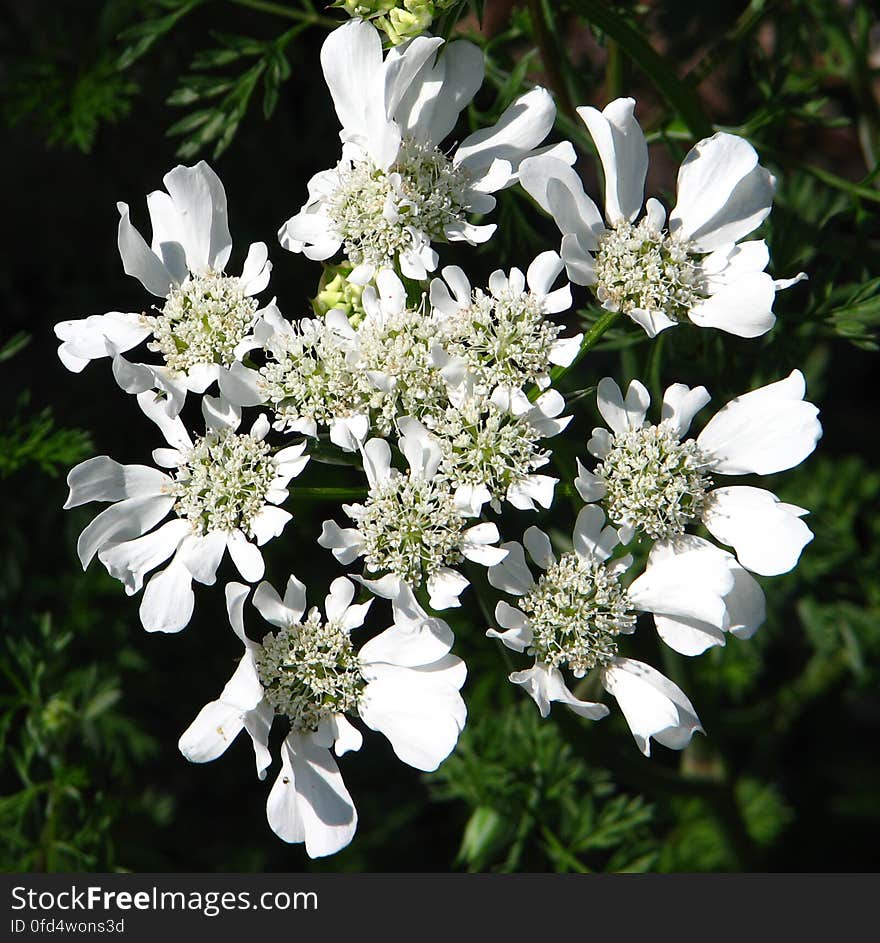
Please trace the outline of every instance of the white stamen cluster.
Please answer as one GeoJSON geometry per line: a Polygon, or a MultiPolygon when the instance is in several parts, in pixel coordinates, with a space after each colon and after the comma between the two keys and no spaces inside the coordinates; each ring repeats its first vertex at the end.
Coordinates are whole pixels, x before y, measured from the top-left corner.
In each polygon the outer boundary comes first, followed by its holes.
{"type": "Polygon", "coordinates": [[[595,258],[596,295],[606,309],[628,313],[636,309],[663,314],[674,320],[681,320],[701,298],[701,280],[691,259],[689,243],[654,227],[646,216],[637,225],[623,220],[600,239],[595,258]]]}
{"type": "Polygon", "coordinates": [[[493,498],[503,498],[509,486],[522,481],[531,473],[548,462],[549,452],[539,447],[540,434],[525,417],[514,417],[491,402],[474,397],[465,401],[456,408],[451,407],[431,423],[431,430],[437,438],[443,455],[440,471],[455,485],[485,485],[493,498]]]}
{"type": "Polygon", "coordinates": [[[582,557],[575,553],[566,553],[542,575],[534,589],[518,602],[533,634],[533,641],[529,652],[550,667],[567,666],[576,677],[582,677],[587,671],[610,662],[617,652],[616,635],[633,631],[636,618],[632,612],[630,600],[618,580],[603,563],[582,557]]]}
{"type": "Polygon", "coordinates": [[[422,579],[429,579],[441,566],[458,564],[462,559],[461,548],[464,519],[455,506],[452,494],[441,481],[400,474],[391,476],[372,489],[364,505],[351,506],[347,511],[355,522],[364,542],[363,553],[367,570],[374,572],[388,572],[415,587],[421,585],[422,579]]]}
{"type": "Polygon", "coordinates": [[[610,520],[617,524],[628,524],[655,540],[681,535],[689,522],[698,517],[704,508],[713,479],[703,471],[704,460],[695,440],[680,441],[666,422],[655,425],[648,425],[613,436],[611,449],[594,472],[605,484],[606,494],[603,500],[610,520]]]}
{"type": "Polygon", "coordinates": [[[214,273],[191,276],[183,285],[173,287],[165,304],[157,316],[143,315],[153,332],[153,339],[148,348],[162,354],[168,367],[175,371],[185,372],[197,364],[232,364],[235,359],[235,348],[247,333],[253,323],[258,306],[257,300],[244,294],[240,278],[214,273]]]}
{"type": "Polygon", "coordinates": [[[375,410],[374,423],[381,436],[390,434],[395,416],[406,415],[417,417],[446,399],[446,387],[431,358],[431,349],[436,340],[435,328],[421,309],[406,308],[383,319],[369,319],[364,322],[359,332],[360,355],[358,365],[360,369],[381,374],[393,382],[393,389],[380,394],[378,390],[371,400],[375,410]]]}
{"type": "Polygon", "coordinates": [[[253,537],[252,520],[265,507],[267,494],[277,473],[268,444],[248,434],[239,434],[227,430],[210,433],[197,439],[176,476],[171,492],[178,498],[173,508],[178,516],[190,520],[195,534],[202,535],[208,532],[242,530],[248,537],[253,537]]]}
{"type": "Polygon", "coordinates": [[[499,385],[516,387],[535,382],[546,374],[550,365],[550,351],[562,328],[545,317],[542,299],[532,292],[522,292],[506,289],[494,296],[476,288],[470,305],[448,318],[443,327],[442,342],[445,350],[453,356],[464,359],[478,379],[489,389],[499,385]]]}
{"type": "Polygon", "coordinates": [[[291,332],[279,333],[274,337],[269,351],[272,357],[261,370],[260,386],[274,408],[277,418],[283,422],[306,418],[326,426],[334,419],[365,411],[375,391],[366,376],[351,364],[347,348],[321,319],[303,319],[292,325],[291,332]]]}
{"type": "Polygon", "coordinates": [[[285,626],[275,633],[267,634],[255,659],[259,676],[266,698],[277,714],[287,716],[293,730],[304,733],[316,731],[322,721],[337,713],[356,714],[360,695],[365,685],[358,658],[347,631],[333,621],[324,622],[318,609],[312,608],[304,621],[285,626]]]}
{"type": "Polygon", "coordinates": [[[353,264],[392,265],[399,252],[421,247],[424,243],[443,238],[446,224],[463,220],[468,207],[466,198],[467,178],[438,148],[428,144],[405,140],[401,145],[396,162],[387,170],[378,168],[367,159],[353,163],[350,168],[339,170],[339,185],[329,200],[328,213],[338,236],[344,243],[345,254],[353,264]]]}

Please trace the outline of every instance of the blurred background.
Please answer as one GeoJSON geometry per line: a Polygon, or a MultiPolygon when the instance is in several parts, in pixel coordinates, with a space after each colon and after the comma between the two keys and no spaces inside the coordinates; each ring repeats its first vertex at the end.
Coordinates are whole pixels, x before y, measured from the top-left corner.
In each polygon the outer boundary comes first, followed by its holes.
{"type": "MultiPolygon", "coordinates": [[[[658,747],[650,761],[639,754],[619,713],[596,725],[556,710],[547,722],[505,678],[510,668],[496,645],[485,640],[480,585],[450,620],[471,673],[464,693],[470,721],[456,751],[437,773],[425,776],[401,764],[378,735],[342,765],[361,823],[350,848],[319,863],[275,838],[264,820],[269,781],[258,783],[244,737],[212,765],[193,767],[178,754],[176,739],[205,702],[217,696],[240,653],[218,592],[198,587],[196,618],[179,637],[147,635],[139,625],[136,605],[97,563],[83,574],[74,547],[95,506],[63,512],[68,468],[97,453],[134,463],[148,461],[155,431],[98,360],[77,377],[60,366],[52,326],[63,319],[144,307],[142,286],[123,274],[116,247],[117,199],[130,203],[136,225],[148,231],[144,198],[174,164],[206,158],[219,173],[228,193],[236,272],[250,241],[265,240],[275,265],[270,287],[287,317],[307,316],[321,269],[280,249],[273,234],[304,202],[308,177],[338,159],[338,125],[317,59],[322,40],[345,13],[306,4],[241,0],[8,0],[0,5],[0,65],[4,246],[0,283],[0,739],[0,868],[20,871],[483,870],[842,871],[874,869],[880,820],[880,494],[877,333],[880,322],[880,31],[872,3],[820,1],[608,4],[584,0],[451,4],[434,26],[438,32],[468,36],[486,47],[487,80],[461,128],[489,123],[528,83],[547,84],[561,106],[556,138],[573,137],[588,192],[598,195],[596,163],[571,107],[632,94],[652,147],[648,191],[672,205],[677,165],[694,141],[718,128],[748,136],[780,181],[776,206],[763,230],[777,278],[807,271],[810,280],[777,296],[778,327],[758,341],[681,328],[651,347],[635,326],[617,329],[564,380],[576,415],[564,442],[554,440],[559,468],[571,471],[597,418],[591,390],[602,376],[647,376],[654,395],[675,380],[709,387],[715,405],[799,367],[820,410],[826,435],[809,461],[765,483],[784,500],[809,508],[815,539],[792,574],[764,581],[769,619],[756,636],[689,660],[663,649],[646,625],[629,652],[659,666],[689,694],[708,731],[681,754],[658,747]]],[[[525,267],[538,251],[557,246],[558,232],[518,192],[501,200],[498,237],[481,250],[445,251],[443,259],[465,265],[475,285],[498,265],[525,267]]],[[[294,569],[317,600],[340,570],[313,543],[334,506],[296,499],[293,521],[267,551],[267,577],[280,586],[294,569]]],[[[298,482],[355,484],[354,472],[312,462],[298,482]]],[[[558,499],[549,526],[569,534],[577,504],[558,499]]],[[[595,317],[581,289],[569,318],[572,326],[595,317]]]]}

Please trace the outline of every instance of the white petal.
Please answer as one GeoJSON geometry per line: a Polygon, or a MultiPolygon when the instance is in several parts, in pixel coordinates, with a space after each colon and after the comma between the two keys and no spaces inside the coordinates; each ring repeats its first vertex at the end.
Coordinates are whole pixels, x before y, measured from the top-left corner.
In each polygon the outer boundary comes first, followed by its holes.
{"type": "Polygon", "coordinates": [[[363,540],[356,528],[341,528],[333,521],[324,521],[322,531],[317,541],[320,546],[331,550],[335,558],[344,565],[348,565],[355,560],[363,548],[363,540]]]}
{"type": "Polygon", "coordinates": [[[535,526],[531,526],[523,533],[523,544],[534,562],[540,567],[545,570],[549,569],[556,561],[550,540],[547,534],[535,526]]]}
{"type": "Polygon", "coordinates": [[[637,380],[633,380],[628,389],[625,403],[619,387],[614,380],[606,377],[599,382],[597,389],[597,403],[600,414],[614,433],[619,434],[641,427],[650,402],[650,396],[646,388],[637,380]]]}
{"type": "Polygon", "coordinates": [[[125,273],[136,277],[149,292],[158,297],[167,297],[172,286],[172,278],[165,265],[149,248],[143,238],[130,222],[128,205],[121,202],[116,204],[120,215],[118,231],[118,246],[125,273]]]}
{"type": "Polygon", "coordinates": [[[335,728],[333,732],[333,751],[337,756],[341,756],[348,752],[355,752],[360,750],[363,743],[363,737],[360,731],[356,728],[340,713],[331,718],[335,728]]]}
{"type": "Polygon", "coordinates": [[[88,566],[95,554],[105,547],[142,536],[166,516],[173,506],[175,500],[173,496],[158,496],[148,495],[129,498],[112,505],[97,515],[94,519],[82,532],[77,543],[77,553],[84,569],[88,566]]]}
{"type": "Polygon", "coordinates": [[[633,221],[642,208],[645,180],[648,164],[647,146],[644,135],[634,116],[635,101],[631,98],[622,98],[611,102],[601,113],[590,107],[580,107],[576,111],[588,128],[596,146],[603,168],[605,179],[605,216],[611,225],[623,220],[633,221]]]}
{"type": "Polygon", "coordinates": [[[667,388],[664,395],[660,418],[667,423],[677,437],[682,438],[689,429],[694,415],[708,403],[711,398],[705,387],[700,386],[692,389],[683,384],[677,383],[667,388]]]}
{"type": "Polygon", "coordinates": [[[256,295],[264,289],[269,281],[272,265],[268,260],[268,248],[264,242],[255,242],[250,245],[247,256],[245,260],[240,279],[242,289],[246,295],[251,296],[256,295]]]}
{"type": "Polygon", "coordinates": [[[254,594],[253,603],[265,621],[279,627],[301,621],[306,609],[306,586],[291,573],[288,581],[283,602],[272,585],[267,582],[261,582],[254,594]]]}
{"type": "Polygon", "coordinates": [[[520,596],[526,595],[536,583],[525,561],[525,557],[522,545],[515,542],[506,542],[501,544],[501,548],[508,551],[507,555],[504,560],[489,569],[488,574],[488,582],[494,587],[510,594],[520,596]]]}
{"type": "Polygon", "coordinates": [[[101,315],[95,315],[82,319],[64,321],[55,325],[54,330],[57,337],[63,341],[62,348],[72,356],[86,361],[108,356],[106,341],[110,340],[117,351],[124,352],[138,345],[152,333],[151,329],[144,321],[141,313],[125,313],[116,311],[101,315]]]}
{"type": "Polygon", "coordinates": [[[191,531],[191,526],[188,520],[175,519],[169,521],[153,532],[136,539],[115,544],[99,552],[99,559],[107,569],[110,575],[124,584],[127,593],[134,594],[142,588],[144,575],[161,564],[175,553],[183,540],[191,531]]]}
{"type": "Polygon", "coordinates": [[[190,535],[181,545],[177,559],[186,566],[195,580],[206,585],[213,585],[216,580],[216,573],[226,549],[227,541],[225,532],[210,532],[200,536],[190,535]]]}
{"type": "Polygon", "coordinates": [[[650,738],[672,749],[683,749],[690,741],[694,731],[703,731],[699,720],[690,702],[680,689],[656,670],[641,662],[617,657],[603,672],[603,685],[617,700],[640,749],[646,756],[650,755],[650,738]]]}
{"type": "Polygon", "coordinates": [[[771,174],[757,164],[758,157],[751,145],[743,139],[727,133],[720,132],[696,144],[683,161],[679,172],[677,205],[670,214],[670,230],[693,242],[699,251],[709,252],[723,245],[736,242],[754,230],[770,212],[776,182],[771,174]]]}
{"type": "Polygon", "coordinates": [[[611,554],[618,543],[617,531],[611,525],[605,526],[605,515],[601,508],[593,504],[588,504],[580,511],[576,520],[573,532],[573,543],[575,551],[582,557],[599,561],[605,561],[611,554]]]}
{"type": "Polygon", "coordinates": [[[637,609],[678,617],[701,620],[721,629],[726,628],[727,609],[723,598],[733,589],[734,579],[725,557],[709,549],[697,549],[673,555],[662,560],[652,559],[644,573],[633,582],[629,589],[630,598],[637,609]]]}
{"type": "Polygon", "coordinates": [[[681,616],[676,618],[655,614],[654,621],[659,636],[669,647],[680,654],[690,657],[700,655],[713,646],[724,646],[725,642],[724,630],[702,621],[681,616]]]}
{"type": "Polygon", "coordinates": [[[267,819],[272,830],[283,840],[290,843],[305,842],[307,853],[312,859],[333,854],[349,844],[356,830],[357,816],[352,799],[345,786],[337,765],[329,750],[315,744],[311,737],[290,733],[284,742],[281,750],[282,767],[267,800],[267,819]]]}
{"type": "Polygon", "coordinates": [[[701,327],[712,327],[740,337],[751,338],[765,335],[775,324],[776,318],[772,311],[776,290],[771,276],[763,272],[750,272],[741,276],[735,281],[720,288],[704,301],[699,302],[688,311],[688,316],[693,323],[701,327]]]}
{"type": "Polygon", "coordinates": [[[446,622],[438,618],[430,618],[417,603],[410,588],[401,583],[399,596],[393,601],[394,615],[394,624],[361,647],[359,654],[360,661],[365,665],[382,662],[403,667],[417,667],[436,661],[448,653],[453,643],[453,632],[446,622]]]}
{"type": "MultiPolygon", "coordinates": [[[[402,762],[424,771],[434,771],[454,747],[464,723],[465,708],[456,684],[443,682],[446,672],[435,678],[417,669],[388,665],[376,677],[376,668],[372,669],[373,677],[365,689],[359,711],[361,718],[369,727],[382,733],[388,738],[396,755],[402,762]]],[[[460,660],[449,656],[450,660],[460,664],[460,660]]],[[[457,677],[460,673],[455,671],[451,677],[457,677]]]]}
{"type": "Polygon", "coordinates": [[[189,571],[182,563],[173,560],[166,569],[154,575],[148,583],[142,599],[139,611],[142,624],[147,631],[176,632],[182,630],[190,621],[194,607],[194,595],[192,589],[192,577],[189,571]]]}
{"type": "Polygon", "coordinates": [[[519,179],[522,186],[536,201],[544,211],[552,215],[563,235],[575,234],[583,250],[596,250],[600,236],[605,232],[605,226],[598,209],[585,192],[581,179],[573,169],[563,162],[547,156],[525,159],[520,168],[519,179]]]}
{"type": "Polygon", "coordinates": [[[560,671],[555,668],[550,668],[541,662],[536,662],[533,668],[513,673],[508,677],[510,681],[523,687],[536,702],[542,717],[549,716],[551,702],[560,702],[579,715],[589,719],[598,720],[606,716],[609,712],[607,707],[601,703],[580,701],[568,689],[565,685],[560,671]]]}
{"type": "Polygon", "coordinates": [[[439,611],[460,606],[459,596],[470,583],[463,575],[448,567],[441,567],[427,580],[427,587],[429,594],[429,603],[432,608],[439,611]]]}
{"type": "Polygon", "coordinates": [[[156,469],[141,465],[122,465],[106,456],[97,456],[75,466],[68,475],[69,495],[64,505],[65,510],[94,501],[116,502],[126,498],[154,496],[161,495],[164,488],[171,484],[171,478],[156,469]]]}
{"type": "Polygon", "coordinates": [[[510,161],[515,170],[523,158],[546,137],[553,125],[555,117],[555,106],[549,93],[541,87],[536,87],[518,98],[504,111],[494,126],[478,130],[464,139],[453,157],[454,164],[465,168],[473,174],[488,167],[497,159],[510,161]]]}
{"type": "Polygon", "coordinates": [[[709,531],[721,542],[734,548],[741,566],[764,576],[778,575],[789,571],[796,565],[803,547],[813,539],[813,534],[800,517],[807,511],[781,502],[776,496],[766,490],[743,486],[716,489],[711,494],[711,500],[703,515],[703,522],[709,531]]]}
{"type": "Polygon", "coordinates": [[[144,414],[157,425],[165,438],[168,445],[185,453],[193,449],[193,443],[178,415],[169,415],[167,401],[150,391],[148,391],[137,395],[137,401],[144,414]]]}
{"type": "Polygon", "coordinates": [[[483,83],[484,71],[484,57],[481,49],[470,42],[456,41],[446,45],[438,64],[442,63],[444,68],[442,88],[434,97],[420,124],[424,139],[438,145],[452,132],[460,113],[472,99],[483,83]]]}
{"type": "Polygon", "coordinates": [[[389,477],[391,465],[391,454],[390,447],[384,439],[371,439],[363,446],[362,451],[364,470],[371,488],[375,487],[389,477]]]}
{"type": "Polygon", "coordinates": [[[599,501],[606,493],[606,487],[603,480],[592,473],[577,458],[578,475],[574,482],[577,491],[582,500],[588,503],[599,501]]]}
{"type": "Polygon", "coordinates": [[[515,651],[523,652],[533,643],[533,631],[527,626],[526,617],[521,611],[502,600],[496,604],[495,617],[499,625],[509,630],[504,632],[499,632],[492,628],[486,631],[487,637],[499,639],[507,647],[515,651]]]}
{"type": "Polygon", "coordinates": [[[230,555],[240,574],[245,581],[252,583],[261,579],[265,571],[265,567],[262,555],[259,549],[255,544],[250,542],[240,530],[234,530],[227,536],[227,545],[230,555]]]}
{"type": "Polygon", "coordinates": [[[817,407],[803,400],[805,388],[803,375],[796,369],[785,379],[745,394],[731,401],[711,419],[696,441],[711,460],[710,469],[721,474],[769,474],[794,467],[812,453],[822,433],[817,407]]]}
{"type": "Polygon", "coordinates": [[[227,748],[244,727],[244,712],[236,706],[217,700],[205,705],[178,741],[178,746],[182,754],[191,762],[200,763],[210,762],[224,753],[227,748]]]}
{"type": "Polygon", "coordinates": [[[289,512],[280,508],[271,506],[266,506],[252,518],[251,525],[257,545],[262,546],[270,540],[281,535],[284,528],[291,519],[293,515],[289,512]]]}
{"type": "Polygon", "coordinates": [[[462,537],[461,552],[467,559],[490,567],[500,562],[508,554],[500,548],[489,545],[498,541],[500,537],[497,527],[494,523],[485,522],[473,526],[464,531],[462,537]]]}
{"type": "Polygon", "coordinates": [[[230,255],[232,242],[229,230],[226,195],[221,180],[206,162],[200,161],[193,167],[177,166],[164,176],[163,181],[179,215],[181,234],[186,254],[187,265],[192,272],[200,273],[210,270],[223,271],[230,255]]]}

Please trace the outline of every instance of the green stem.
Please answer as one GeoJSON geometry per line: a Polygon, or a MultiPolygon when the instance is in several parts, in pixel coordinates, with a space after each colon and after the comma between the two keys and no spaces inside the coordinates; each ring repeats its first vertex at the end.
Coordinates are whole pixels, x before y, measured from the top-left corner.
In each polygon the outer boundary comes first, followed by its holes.
{"type": "Polygon", "coordinates": [[[293,487],[293,497],[317,500],[362,499],[366,498],[367,492],[366,488],[343,487],[293,487]]]}
{"type": "Polygon", "coordinates": [[[621,315],[620,311],[604,311],[592,326],[585,333],[578,353],[570,365],[554,367],[550,372],[551,380],[554,382],[563,376],[579,362],[599,341],[605,332],[618,321],[621,315]]]}
{"type": "Polygon", "coordinates": [[[229,0],[234,4],[262,12],[269,13],[289,19],[294,19],[312,25],[324,25],[332,30],[342,24],[335,19],[312,12],[304,11],[282,4],[271,2],[267,0],[229,0]]]}
{"type": "Polygon", "coordinates": [[[624,59],[618,42],[610,38],[606,42],[607,59],[606,68],[606,100],[611,101],[622,96],[624,85],[624,59]]]}

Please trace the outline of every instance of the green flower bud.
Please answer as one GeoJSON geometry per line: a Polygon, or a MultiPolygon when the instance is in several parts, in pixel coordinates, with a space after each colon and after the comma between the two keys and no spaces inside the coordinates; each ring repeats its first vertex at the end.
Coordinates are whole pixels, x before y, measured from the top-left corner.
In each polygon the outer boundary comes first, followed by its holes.
{"type": "Polygon", "coordinates": [[[316,314],[322,317],[335,308],[343,311],[355,327],[360,324],[365,315],[361,300],[363,286],[353,284],[346,279],[353,269],[352,264],[344,263],[339,265],[326,265],[318,287],[318,293],[312,301],[312,307],[316,314]]]}

